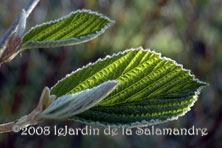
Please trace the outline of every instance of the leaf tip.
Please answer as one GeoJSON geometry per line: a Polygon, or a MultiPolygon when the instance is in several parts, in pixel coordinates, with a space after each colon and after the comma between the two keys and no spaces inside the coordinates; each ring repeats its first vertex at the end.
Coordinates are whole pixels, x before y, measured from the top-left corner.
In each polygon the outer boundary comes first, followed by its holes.
{"type": "Polygon", "coordinates": [[[107,96],[117,87],[120,82],[116,80],[109,80],[101,84],[101,87],[102,89],[107,91],[107,96]]]}

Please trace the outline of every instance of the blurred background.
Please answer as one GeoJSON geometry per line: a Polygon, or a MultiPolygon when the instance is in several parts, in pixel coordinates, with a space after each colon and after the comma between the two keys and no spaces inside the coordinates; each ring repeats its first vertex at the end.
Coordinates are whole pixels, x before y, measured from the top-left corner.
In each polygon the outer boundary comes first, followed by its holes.
{"type": "MultiPolygon", "coordinates": [[[[95,125],[91,125],[100,129],[101,134],[97,136],[85,136],[81,135],[60,137],[50,134],[50,136],[21,136],[21,133],[8,133],[0,134],[0,148],[12,147],[35,148],[54,147],[58,148],[63,147],[98,148],[102,147],[115,148],[136,148],[155,147],[159,148],[178,147],[182,148],[193,147],[207,148],[212,147],[217,148],[222,147],[222,69],[222,0],[149,0],[59,0],[42,0],[28,19],[27,24],[27,30],[36,24],[58,18],[78,9],[89,9],[103,14],[116,21],[116,23],[102,35],[95,39],[89,42],[74,46],[49,49],[35,49],[26,51],[15,58],[12,62],[1,65],[0,70],[0,123],[5,123],[16,119],[30,112],[34,108],[38,101],[41,92],[45,85],[50,87],[67,74],[86,64],[104,56],[110,54],[127,49],[141,46],[144,48],[149,48],[175,60],[186,68],[191,70],[196,77],[201,80],[210,83],[210,86],[204,89],[200,95],[198,100],[189,112],[184,116],[175,121],[157,125],[154,127],[159,128],[169,127],[172,128],[189,128],[193,126],[200,128],[207,128],[208,136],[136,136],[138,135],[128,136],[121,135],[115,136],[106,136],[101,133],[105,128],[95,125]]],[[[0,36],[3,36],[6,31],[15,18],[19,15],[23,6],[25,6],[28,0],[1,0],[0,5],[0,36]]],[[[73,128],[82,128],[87,125],[72,121],[48,121],[41,124],[41,126],[62,126],[67,125],[73,128]]]]}

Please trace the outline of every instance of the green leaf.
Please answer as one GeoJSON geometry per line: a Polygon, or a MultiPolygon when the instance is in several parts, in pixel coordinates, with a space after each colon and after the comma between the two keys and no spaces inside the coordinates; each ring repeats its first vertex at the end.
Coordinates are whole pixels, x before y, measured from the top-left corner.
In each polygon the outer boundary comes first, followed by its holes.
{"type": "Polygon", "coordinates": [[[108,81],[101,84],[90,89],[86,89],[82,91],[72,94],[64,95],[58,98],[43,111],[38,116],[39,119],[58,119],[67,118],[80,113],[94,106],[111,93],[115,88],[118,84],[118,81],[108,81]]]}
{"type": "Polygon", "coordinates": [[[61,80],[52,88],[51,93],[57,96],[74,93],[84,89],[93,87],[109,80],[118,80],[120,83],[113,92],[94,107],[80,114],[73,116],[71,119],[77,120],[88,123],[98,123],[104,125],[113,125],[118,126],[123,125],[128,126],[132,126],[148,124],[154,124],[175,119],[185,114],[195,102],[200,91],[206,84],[194,78],[189,71],[185,69],[174,61],[168,58],[163,57],[159,54],[153,51],[138,48],[136,49],[132,49],[121,52],[112,56],[108,56],[104,59],[100,59],[96,62],[88,65],[71,73],[61,80]]]}
{"type": "Polygon", "coordinates": [[[74,12],[73,12],[66,16],[54,21],[47,22],[32,28],[24,35],[22,42],[22,49],[33,48],[42,48],[55,47],[71,45],[82,43],[92,39],[103,33],[108,27],[114,23],[113,21],[106,17],[96,12],[94,12],[87,10],[79,10],[74,12]]]}

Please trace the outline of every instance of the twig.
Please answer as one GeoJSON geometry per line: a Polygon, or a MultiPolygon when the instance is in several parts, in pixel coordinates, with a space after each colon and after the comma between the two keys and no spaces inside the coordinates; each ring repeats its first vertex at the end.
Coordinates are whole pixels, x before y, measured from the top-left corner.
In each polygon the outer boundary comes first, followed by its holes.
{"type": "MultiPolygon", "coordinates": [[[[21,128],[26,127],[30,125],[34,125],[39,123],[44,120],[43,119],[38,117],[39,114],[44,110],[55,100],[56,96],[54,95],[50,95],[50,89],[47,87],[46,86],[43,90],[39,100],[39,102],[37,106],[30,114],[23,116],[19,119],[15,121],[7,123],[1,124],[0,125],[0,133],[10,132],[13,131],[13,128],[17,128],[21,129],[21,128]]],[[[20,131],[17,129],[16,129],[16,131],[20,131]]]]}
{"type": "MultiPolygon", "coordinates": [[[[8,52],[4,50],[6,50],[6,46],[8,41],[12,35],[16,32],[18,25],[20,17],[21,16],[17,17],[13,24],[11,25],[0,41],[0,58],[2,58],[3,54],[6,52],[8,52]]],[[[36,6],[40,1],[41,0],[30,0],[28,4],[26,5],[24,9],[26,13],[26,17],[28,17],[36,6]]]]}

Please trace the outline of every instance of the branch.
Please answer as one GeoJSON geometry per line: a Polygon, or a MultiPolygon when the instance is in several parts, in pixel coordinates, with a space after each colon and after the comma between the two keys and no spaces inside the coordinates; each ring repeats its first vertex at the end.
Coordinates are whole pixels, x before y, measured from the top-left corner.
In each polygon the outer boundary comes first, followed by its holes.
{"type": "MultiPolygon", "coordinates": [[[[8,30],[4,35],[0,41],[0,58],[4,59],[3,58],[5,57],[3,57],[5,52],[10,52],[5,50],[8,50],[6,46],[7,46],[7,44],[10,39],[14,34],[17,30],[18,25],[20,18],[21,14],[19,17],[17,17],[13,24],[10,26],[8,30]]],[[[39,2],[41,0],[30,0],[28,4],[26,5],[24,9],[26,14],[26,17],[28,17],[39,2]]]]}
{"type": "MultiPolygon", "coordinates": [[[[26,127],[30,125],[34,125],[39,123],[42,122],[43,119],[37,117],[37,115],[38,115],[44,110],[55,100],[56,96],[54,95],[50,95],[50,91],[48,87],[45,87],[43,90],[37,106],[30,114],[23,116],[19,119],[12,122],[1,124],[0,125],[0,133],[10,132],[14,129],[12,128],[20,128],[26,127]]],[[[18,129],[17,131],[19,131],[18,129]]]]}

